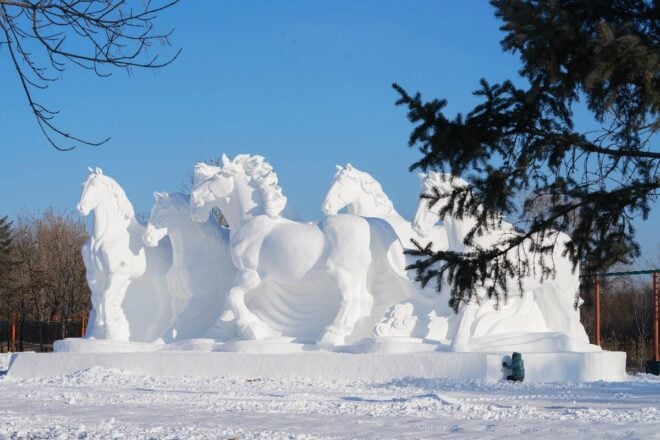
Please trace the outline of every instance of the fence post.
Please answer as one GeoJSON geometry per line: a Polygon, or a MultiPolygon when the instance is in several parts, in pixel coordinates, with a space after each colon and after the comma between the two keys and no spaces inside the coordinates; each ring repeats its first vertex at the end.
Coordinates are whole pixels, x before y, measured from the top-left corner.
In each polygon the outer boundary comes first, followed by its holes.
{"type": "Polygon", "coordinates": [[[11,319],[11,352],[14,353],[15,351],[16,335],[16,331],[15,316],[12,312],[11,319]]]}
{"type": "Polygon", "coordinates": [[[85,336],[86,328],[86,315],[83,311],[81,325],[81,337],[83,337],[85,336]]]}
{"type": "Polygon", "coordinates": [[[658,276],[658,272],[653,272],[652,276],[653,280],[653,360],[656,362],[660,361],[659,339],[660,325],[660,316],[659,293],[658,276]]]}
{"type": "Polygon", "coordinates": [[[598,274],[595,277],[595,305],[594,303],[595,311],[595,343],[597,346],[601,346],[600,317],[600,280],[598,274]]]}

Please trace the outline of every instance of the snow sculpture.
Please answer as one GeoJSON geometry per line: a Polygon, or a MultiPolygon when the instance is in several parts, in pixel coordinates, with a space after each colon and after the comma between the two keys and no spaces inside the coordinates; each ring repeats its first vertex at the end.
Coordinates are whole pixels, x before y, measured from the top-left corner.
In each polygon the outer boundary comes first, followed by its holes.
{"type": "MultiPolygon", "coordinates": [[[[579,312],[572,307],[579,283],[578,272],[572,270],[572,263],[562,254],[569,237],[558,231],[556,237],[546,237],[546,240],[558,240],[552,257],[556,271],[554,278],[542,283],[531,275],[541,273],[540,256],[523,254],[523,258],[537,258],[530,262],[530,274],[522,279],[523,295],[510,295],[502,305],[487,297],[485,287],[480,288],[480,293],[461,309],[457,328],[452,336],[452,348],[456,351],[477,351],[500,343],[511,344],[513,340],[519,346],[529,342],[532,348],[558,351],[593,350],[588,343],[588,338],[579,319],[579,312]],[[538,341],[544,339],[543,344],[538,341]]],[[[450,249],[459,252],[466,250],[463,237],[476,225],[476,219],[468,216],[459,219],[447,214],[442,220],[446,229],[450,249]]],[[[430,208],[427,199],[420,199],[413,223],[414,228],[422,235],[427,235],[438,220],[438,214],[444,205],[442,199],[430,208]]],[[[457,177],[446,174],[430,172],[422,183],[428,195],[434,187],[447,194],[457,187],[467,186],[467,182],[457,177]]],[[[511,224],[503,222],[499,227],[484,235],[475,238],[475,244],[483,247],[492,246],[507,235],[516,233],[511,224]]],[[[518,280],[513,280],[507,291],[518,292],[518,280]]],[[[518,258],[517,253],[511,252],[508,258],[518,258]]]]}
{"type": "MultiPolygon", "coordinates": [[[[167,343],[200,337],[208,334],[224,306],[226,292],[230,289],[236,270],[232,264],[229,249],[229,231],[216,224],[214,220],[199,223],[192,220],[190,216],[189,196],[181,193],[172,194],[155,192],[153,205],[143,238],[146,246],[155,247],[166,235],[170,239],[172,250],[172,262],[167,271],[165,279],[173,298],[174,321],[164,333],[162,339],[167,343]]],[[[233,334],[215,334],[209,335],[219,339],[233,336],[233,334]]]]}
{"type": "MultiPolygon", "coordinates": [[[[344,167],[338,166],[329,190],[322,204],[322,211],[327,216],[335,215],[343,209],[349,214],[365,217],[380,218],[386,221],[395,231],[403,248],[412,248],[411,238],[424,245],[431,244],[432,248],[436,250],[448,249],[447,236],[443,226],[436,225],[432,227],[430,233],[425,236],[420,235],[414,230],[410,221],[405,219],[397,212],[388,196],[383,190],[379,182],[367,173],[356,168],[349,163],[344,167]]],[[[454,314],[447,304],[446,299],[438,295],[431,285],[423,288],[414,279],[415,273],[411,271],[408,275],[409,282],[407,284],[412,291],[408,295],[400,297],[399,300],[410,302],[419,313],[418,328],[415,336],[420,337],[424,336],[422,328],[429,324],[428,314],[432,311],[449,316],[454,314]]],[[[374,316],[381,316],[397,299],[390,295],[377,298],[374,307],[374,316]]],[[[406,266],[413,263],[413,258],[406,255],[406,266]]]]}
{"type": "MultiPolygon", "coordinates": [[[[579,280],[559,246],[555,250],[556,277],[540,282],[531,276],[523,278],[523,295],[513,294],[499,305],[485,296],[485,289],[456,315],[448,308],[446,291],[438,295],[432,287],[422,288],[405,269],[413,258],[403,253],[413,239],[422,244],[431,242],[434,249],[464,250],[463,237],[474,226],[475,218],[446,216],[438,226],[440,202],[430,208],[425,198],[419,202],[413,222],[402,219],[376,179],[349,164],[338,168],[321,208],[326,217],[318,223],[302,223],[284,217],[287,202],[273,169],[261,156],[239,155],[232,160],[223,155],[222,166],[196,165],[192,194],[154,192],[154,203],[146,227],[137,222],[130,202],[117,182],[96,169],[86,178],[78,208],[83,215],[94,214],[91,236],[82,250],[93,304],[87,336],[90,345],[97,339],[109,340],[112,349],[138,350],[195,349],[230,351],[295,351],[314,346],[348,352],[483,351],[594,351],[579,320],[579,312],[572,307],[579,280]],[[212,209],[218,207],[231,227],[223,229],[208,217],[212,209]],[[127,342],[156,342],[160,344],[118,345],[127,342]]],[[[422,194],[435,187],[446,193],[465,181],[434,172],[420,175],[422,194]]],[[[490,245],[515,230],[504,221],[499,229],[477,239],[480,246],[490,245]]],[[[75,344],[60,343],[60,351],[77,350],[75,344]]],[[[560,245],[569,240],[565,234],[557,235],[560,245]]],[[[539,260],[533,260],[531,272],[538,271],[539,260]]],[[[509,291],[518,292],[516,279],[509,291]]]]}
{"type": "MultiPolygon", "coordinates": [[[[371,315],[375,283],[368,279],[368,273],[388,272],[406,282],[402,249],[389,225],[381,220],[348,215],[331,216],[317,224],[294,222],[279,215],[287,202],[272,167],[260,156],[240,155],[230,160],[224,155],[222,168],[199,163],[195,169],[195,180],[191,198],[191,214],[194,220],[202,222],[207,220],[212,208],[217,207],[223,212],[232,231],[230,245],[232,260],[238,271],[234,284],[227,296],[227,310],[220,319],[234,322],[239,336],[252,339],[261,339],[280,335],[246,305],[246,296],[264,284],[275,285],[286,291],[285,296],[294,297],[307,293],[306,285],[315,284],[316,290],[329,297],[338,291],[340,299],[338,312],[322,333],[319,343],[331,345],[343,344],[358,321],[371,315]]],[[[290,315],[291,307],[281,303],[280,307],[284,315],[290,315]]],[[[284,318],[286,327],[296,326],[295,320],[284,318]]]]}
{"type": "Polygon", "coordinates": [[[132,206],[121,187],[110,177],[103,175],[102,170],[89,168],[89,175],[84,183],[77,210],[84,216],[94,213],[92,232],[82,251],[91,293],[92,310],[87,331],[87,337],[120,341],[149,341],[158,337],[171,318],[168,299],[169,293],[160,280],[168,263],[166,254],[161,248],[147,253],[142,244],[143,226],[137,222],[132,206]]]}
{"type": "Polygon", "coordinates": [[[410,337],[417,321],[417,317],[413,315],[414,306],[410,303],[394,305],[388,309],[384,318],[381,322],[374,327],[373,335],[377,337],[385,337],[389,336],[400,337],[410,337]]]}

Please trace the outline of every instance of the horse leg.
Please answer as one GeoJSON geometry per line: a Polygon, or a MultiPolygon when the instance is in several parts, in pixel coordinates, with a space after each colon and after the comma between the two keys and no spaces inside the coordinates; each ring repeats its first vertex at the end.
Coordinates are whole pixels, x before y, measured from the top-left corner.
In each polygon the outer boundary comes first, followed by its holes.
{"type": "Polygon", "coordinates": [[[88,324],[85,335],[86,338],[102,339],[105,338],[105,325],[102,301],[103,291],[100,286],[105,286],[106,282],[105,277],[98,273],[94,277],[88,277],[88,283],[91,293],[91,301],[92,307],[88,319],[88,324]]]}
{"type": "Polygon", "coordinates": [[[342,268],[338,268],[330,271],[340,291],[342,299],[340,309],[333,323],[328,326],[319,340],[319,344],[330,345],[341,345],[345,343],[345,338],[350,335],[353,330],[355,323],[369,311],[365,307],[371,308],[368,299],[372,298],[366,290],[366,269],[356,276],[355,269],[351,270],[342,268]]]}
{"type": "Polygon", "coordinates": [[[130,283],[129,277],[125,275],[110,275],[108,286],[104,294],[103,303],[103,312],[105,316],[106,336],[107,339],[118,341],[129,341],[130,335],[130,330],[129,325],[122,307],[122,303],[128,287],[130,283]]]}
{"type": "MultiPolygon", "coordinates": [[[[216,297],[211,295],[197,294],[193,294],[182,311],[176,318],[175,322],[164,332],[162,339],[167,343],[174,342],[180,340],[189,339],[200,336],[200,329],[204,335],[214,324],[219,313],[222,305],[221,301],[216,297]]],[[[213,339],[228,339],[219,335],[213,339]]]]}
{"type": "Polygon", "coordinates": [[[245,303],[245,295],[257,287],[261,284],[261,280],[257,272],[253,270],[242,270],[236,276],[234,286],[228,293],[227,301],[229,308],[234,315],[236,327],[239,334],[249,339],[262,339],[279,335],[248,309],[245,303]]]}
{"type": "Polygon", "coordinates": [[[457,330],[452,341],[452,351],[466,351],[471,335],[472,327],[481,307],[472,300],[467,304],[465,305],[461,313],[462,314],[459,322],[457,330]]]}

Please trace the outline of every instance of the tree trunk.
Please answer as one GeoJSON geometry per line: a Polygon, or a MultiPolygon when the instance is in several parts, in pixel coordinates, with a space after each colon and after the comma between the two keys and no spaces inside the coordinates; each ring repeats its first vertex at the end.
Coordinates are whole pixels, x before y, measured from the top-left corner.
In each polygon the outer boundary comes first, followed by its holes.
{"type": "Polygon", "coordinates": [[[24,332],[25,316],[23,313],[20,318],[19,329],[18,334],[19,332],[19,350],[17,351],[23,352],[24,350],[24,332]]]}
{"type": "Polygon", "coordinates": [[[39,351],[42,352],[44,351],[44,347],[43,328],[43,321],[41,318],[39,321],[39,351]]]}

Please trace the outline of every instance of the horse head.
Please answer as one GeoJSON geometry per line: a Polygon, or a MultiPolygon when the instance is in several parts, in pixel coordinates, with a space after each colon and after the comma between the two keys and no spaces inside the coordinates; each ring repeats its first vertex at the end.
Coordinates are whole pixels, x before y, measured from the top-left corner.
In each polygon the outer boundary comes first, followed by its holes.
{"type": "Polygon", "coordinates": [[[421,184],[420,192],[422,196],[419,200],[412,224],[414,230],[421,236],[426,236],[430,234],[434,225],[440,220],[439,215],[440,211],[446,204],[442,198],[434,203],[428,198],[423,196],[435,196],[435,189],[442,195],[449,195],[456,187],[468,185],[465,181],[450,174],[446,173],[439,173],[431,171],[425,174],[420,172],[419,176],[421,184]]]}
{"type": "Polygon", "coordinates": [[[349,214],[372,217],[379,217],[393,215],[394,211],[393,205],[378,182],[369,174],[359,170],[348,163],[345,167],[337,166],[337,170],[330,188],[322,205],[322,210],[325,215],[334,215],[347,206],[349,214]]]}
{"type": "Polygon", "coordinates": [[[101,168],[88,168],[89,174],[87,178],[83,184],[83,188],[80,199],[77,205],[77,209],[81,215],[86,216],[92,211],[103,205],[110,209],[110,212],[115,213],[121,218],[125,220],[130,220],[135,218],[134,210],[124,191],[118,183],[110,177],[103,174],[101,168]]]}
{"type": "Polygon", "coordinates": [[[143,242],[150,247],[155,247],[165,236],[169,234],[169,230],[178,219],[189,217],[187,204],[184,204],[179,194],[171,196],[166,192],[154,192],[154,204],[151,210],[150,215],[143,237],[143,242]]]}
{"type": "MultiPolygon", "coordinates": [[[[202,163],[198,163],[195,167],[193,189],[190,196],[190,215],[194,221],[201,223],[207,220],[216,201],[230,196],[234,189],[234,179],[232,174],[224,167],[213,166],[202,163]]],[[[223,161],[226,156],[223,155],[223,161]]]]}
{"type": "Polygon", "coordinates": [[[348,164],[345,168],[336,164],[336,172],[329,190],[322,204],[322,211],[326,216],[335,215],[342,209],[353,202],[356,190],[358,186],[354,179],[350,178],[348,175],[348,169],[352,165],[348,164]]]}
{"type": "Polygon", "coordinates": [[[223,167],[214,167],[202,163],[198,164],[195,169],[193,190],[191,194],[190,212],[193,219],[198,222],[203,222],[208,218],[213,208],[220,208],[231,227],[236,227],[247,219],[256,216],[265,214],[274,219],[279,217],[287,202],[287,198],[283,194],[276,175],[271,165],[267,163],[262,156],[254,155],[237,155],[232,161],[223,155],[223,167]]]}
{"type": "Polygon", "coordinates": [[[100,204],[107,192],[105,186],[102,181],[103,171],[99,168],[92,169],[92,168],[88,167],[89,174],[83,185],[82,183],[83,189],[79,201],[76,208],[81,215],[86,216],[100,204]]]}

